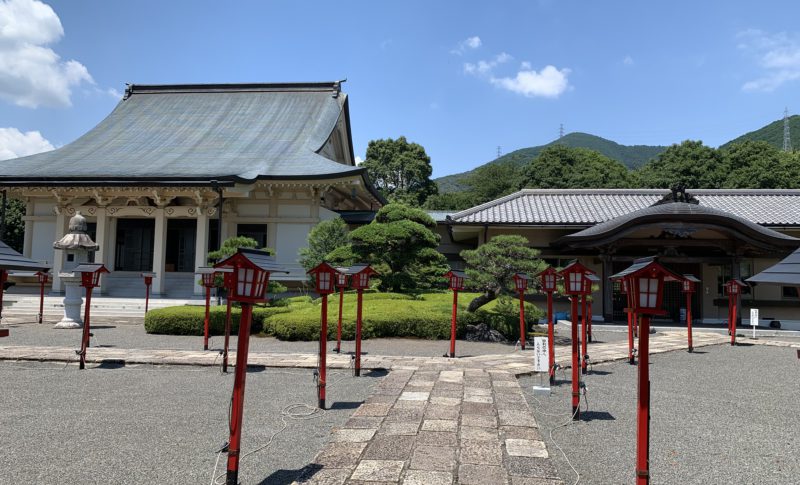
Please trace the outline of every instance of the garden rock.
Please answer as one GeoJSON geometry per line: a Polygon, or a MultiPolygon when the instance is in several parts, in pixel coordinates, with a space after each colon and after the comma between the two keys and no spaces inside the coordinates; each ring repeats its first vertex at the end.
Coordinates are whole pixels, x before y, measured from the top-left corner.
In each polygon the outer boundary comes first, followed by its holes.
{"type": "Polygon", "coordinates": [[[466,325],[466,331],[465,340],[469,341],[492,342],[507,342],[506,338],[499,332],[489,328],[487,324],[482,323],[477,325],[466,325]]]}

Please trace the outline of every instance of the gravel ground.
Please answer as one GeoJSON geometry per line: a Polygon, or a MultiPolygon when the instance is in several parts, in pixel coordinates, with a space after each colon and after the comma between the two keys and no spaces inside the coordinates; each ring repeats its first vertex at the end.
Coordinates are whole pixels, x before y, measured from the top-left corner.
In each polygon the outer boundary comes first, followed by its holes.
{"type": "MultiPolygon", "coordinates": [[[[800,364],[794,349],[754,345],[733,347],[721,345],[703,348],[695,353],[673,352],[652,356],[651,373],[652,386],[650,463],[652,483],[687,484],[780,484],[797,483],[800,475],[800,426],[796,418],[800,364]]],[[[580,484],[634,483],[635,444],[636,368],[625,362],[595,366],[595,373],[586,377],[589,411],[583,414],[584,421],[554,429],[553,436],[580,474],[580,484]]],[[[539,377],[527,377],[520,380],[539,423],[542,433],[560,476],[568,483],[575,483],[576,476],[548,436],[548,430],[569,421],[570,382],[555,386],[551,397],[532,396],[531,387],[539,384],[539,377]]]]}
{"type": "MultiPolygon", "coordinates": [[[[132,366],[121,368],[90,367],[80,372],[75,365],[0,362],[0,374],[3,390],[0,396],[0,455],[4,464],[0,482],[50,484],[77,483],[129,484],[152,483],[167,484],[210,483],[218,448],[228,439],[227,413],[234,375],[221,375],[217,369],[172,367],[132,366]]],[[[286,420],[288,426],[267,448],[242,458],[239,477],[243,484],[290,484],[327,440],[332,427],[342,425],[379,380],[376,375],[353,379],[346,371],[329,372],[328,403],[331,409],[316,417],[304,420],[286,420]]],[[[282,428],[281,411],[292,402],[316,406],[316,390],[310,370],[269,370],[248,373],[242,451],[246,453],[268,443],[271,436],[282,428]]],[[[219,460],[218,474],[226,470],[225,454],[219,460]]],[[[296,412],[309,412],[310,408],[295,408],[296,412]]]]}

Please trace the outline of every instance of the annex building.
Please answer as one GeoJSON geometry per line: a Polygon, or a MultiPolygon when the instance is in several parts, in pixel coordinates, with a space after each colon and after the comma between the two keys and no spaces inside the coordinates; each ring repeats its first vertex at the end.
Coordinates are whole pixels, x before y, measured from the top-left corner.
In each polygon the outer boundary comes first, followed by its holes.
{"type": "Polygon", "coordinates": [[[336,211],[376,211],[384,202],[367,179],[365,169],[356,166],[352,145],[348,98],[338,82],[287,84],[152,85],[128,85],[124,96],[111,114],[79,139],[53,151],[1,162],[0,187],[26,203],[24,256],[53,265],[53,292],[63,291],[58,274],[68,263],[52,243],[64,236],[69,218],[79,211],[88,219],[90,236],[100,245],[93,258],[113,271],[102,283],[102,294],[124,296],[141,294],[143,271],[154,271],[153,292],[166,297],[184,297],[201,293],[193,270],[207,263],[207,252],[217,248],[220,240],[239,235],[255,238],[261,246],[274,248],[277,260],[291,270],[290,275],[274,277],[289,283],[305,280],[305,272],[297,262],[297,250],[305,245],[309,230],[320,221],[338,216],[336,211]]]}
{"type": "MultiPolygon", "coordinates": [[[[609,282],[608,277],[629,266],[635,258],[658,255],[660,261],[678,273],[694,275],[701,280],[693,297],[692,308],[694,318],[705,323],[720,323],[727,317],[727,300],[722,285],[732,278],[745,279],[771,266],[800,246],[800,190],[708,190],[672,191],[664,189],[527,189],[457,213],[436,214],[443,240],[440,250],[456,265],[459,250],[479,246],[499,234],[518,234],[524,236],[549,264],[559,268],[576,257],[601,278],[600,287],[593,295],[593,316],[608,321],[624,321],[625,296],[620,294],[618,284],[609,282]]],[[[761,317],[781,320],[784,326],[800,326],[798,287],[760,285],[743,289],[744,319],[749,317],[748,307],[759,308],[761,317]]],[[[666,284],[664,301],[669,313],[666,319],[677,323],[682,320],[686,299],[678,284],[666,284]]],[[[567,311],[567,302],[563,298],[558,308],[567,311]]]]}

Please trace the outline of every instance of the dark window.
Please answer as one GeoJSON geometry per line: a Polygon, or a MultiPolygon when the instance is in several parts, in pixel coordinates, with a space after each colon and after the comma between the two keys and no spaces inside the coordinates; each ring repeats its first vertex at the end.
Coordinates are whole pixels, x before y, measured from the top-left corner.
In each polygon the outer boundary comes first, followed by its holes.
{"type": "Polygon", "coordinates": [[[258,244],[258,248],[263,248],[267,246],[267,224],[237,224],[237,236],[242,237],[248,237],[254,239],[258,244]]]}
{"type": "Polygon", "coordinates": [[[115,271],[153,271],[154,232],[155,219],[131,219],[121,218],[117,220],[115,266],[115,271]]]}
{"type": "Polygon", "coordinates": [[[209,220],[208,240],[208,248],[209,252],[219,249],[219,220],[215,218],[209,220]]]}
{"type": "Polygon", "coordinates": [[[798,297],[798,288],[796,287],[784,286],[782,288],[782,296],[785,298],[797,299],[798,297]]]}

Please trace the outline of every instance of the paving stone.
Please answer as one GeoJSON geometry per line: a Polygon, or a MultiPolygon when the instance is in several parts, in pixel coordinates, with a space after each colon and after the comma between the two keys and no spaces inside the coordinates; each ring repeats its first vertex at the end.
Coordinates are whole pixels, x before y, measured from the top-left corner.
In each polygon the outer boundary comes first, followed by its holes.
{"type": "Polygon", "coordinates": [[[529,457],[548,458],[548,454],[544,442],[537,440],[515,439],[505,439],[506,451],[510,456],[520,456],[529,457]]]}
{"type": "Polygon", "coordinates": [[[414,451],[411,459],[410,468],[413,469],[433,471],[451,471],[455,468],[456,462],[456,447],[450,447],[423,445],[417,445],[414,451]]]}
{"type": "Polygon", "coordinates": [[[543,440],[537,428],[510,426],[500,426],[500,433],[503,439],[514,438],[532,440],[543,440]]]}
{"type": "Polygon", "coordinates": [[[503,426],[522,426],[533,427],[537,426],[535,419],[531,413],[527,411],[523,411],[499,409],[498,414],[499,424],[503,426]]]}
{"type": "Polygon", "coordinates": [[[460,431],[461,440],[467,439],[468,440],[497,440],[499,436],[496,429],[480,427],[465,426],[461,426],[460,431]]]}
{"type": "Polygon", "coordinates": [[[396,408],[416,408],[420,409],[424,408],[428,401],[422,400],[398,400],[393,407],[396,408]]]}
{"type": "Polygon", "coordinates": [[[431,404],[435,404],[447,406],[457,406],[463,401],[459,398],[432,396],[429,401],[431,404]]]}
{"type": "Polygon", "coordinates": [[[323,468],[313,465],[309,465],[304,470],[296,481],[291,485],[343,485],[352,471],[351,468],[344,469],[330,468],[325,467],[323,468]]]}
{"type": "Polygon", "coordinates": [[[453,474],[448,472],[420,470],[408,470],[402,483],[404,485],[451,485],[453,482],[453,474]]]}
{"type": "Polygon", "coordinates": [[[527,477],[511,476],[511,485],[562,485],[565,483],[559,479],[549,479],[541,478],[527,477]]]}
{"type": "Polygon", "coordinates": [[[465,395],[463,400],[466,404],[467,402],[474,403],[483,403],[490,404],[494,402],[493,396],[489,395],[465,395]]]}
{"type": "Polygon", "coordinates": [[[427,401],[430,396],[430,392],[428,392],[403,391],[398,399],[400,401],[427,401]]]}
{"type": "Polygon", "coordinates": [[[454,447],[458,445],[458,440],[456,432],[442,432],[420,431],[417,436],[417,442],[419,445],[448,446],[454,447]]]}
{"type": "Polygon", "coordinates": [[[498,428],[497,419],[495,416],[477,415],[472,415],[466,414],[462,416],[461,423],[462,426],[482,427],[491,428],[498,428]]]}
{"type": "Polygon", "coordinates": [[[481,464],[488,465],[501,466],[503,458],[501,443],[497,440],[482,440],[462,439],[460,443],[460,455],[459,459],[460,463],[481,464]]]}
{"type": "Polygon", "coordinates": [[[526,402],[515,402],[501,401],[497,400],[496,405],[498,411],[502,410],[511,411],[523,412],[527,412],[531,409],[526,402]]]}
{"type": "Polygon", "coordinates": [[[384,422],[409,421],[420,421],[424,414],[424,407],[394,407],[386,417],[384,422]]]}
{"type": "Polygon", "coordinates": [[[455,432],[458,430],[458,421],[456,420],[425,419],[422,424],[422,431],[432,431],[455,432]]]}
{"type": "Polygon", "coordinates": [[[356,468],[351,477],[353,481],[357,480],[370,481],[380,481],[397,482],[400,478],[404,463],[403,461],[381,460],[362,460],[356,468]]]}
{"type": "Polygon", "coordinates": [[[425,409],[424,416],[427,419],[444,419],[457,420],[460,413],[458,406],[449,406],[432,404],[428,404],[425,409]]]}
{"type": "Polygon", "coordinates": [[[383,417],[363,416],[354,416],[349,419],[345,424],[344,428],[378,428],[381,424],[384,418],[383,417]]]}
{"type": "Polygon", "coordinates": [[[464,402],[462,405],[462,414],[494,415],[496,414],[495,409],[493,405],[489,403],[464,402]]]}
{"type": "Polygon", "coordinates": [[[388,403],[373,403],[367,404],[365,403],[360,406],[353,414],[352,416],[386,416],[392,407],[392,405],[388,403]]]}
{"type": "Polygon", "coordinates": [[[517,476],[544,478],[558,478],[557,472],[551,460],[547,458],[543,458],[516,456],[508,456],[505,460],[505,467],[508,471],[510,475],[517,476]]]}
{"type": "Polygon", "coordinates": [[[417,420],[413,421],[392,421],[384,423],[378,430],[378,434],[392,436],[407,435],[412,436],[418,433],[421,421],[417,420]]]}
{"type": "Polygon", "coordinates": [[[313,463],[332,468],[354,468],[357,464],[360,456],[367,444],[364,442],[341,442],[339,443],[329,443],[320,451],[314,459],[313,463]]]}
{"type": "Polygon", "coordinates": [[[518,382],[514,380],[494,380],[493,382],[493,386],[496,387],[516,387],[518,388],[519,386],[518,382]]]}
{"type": "Polygon", "coordinates": [[[415,440],[414,436],[394,436],[378,435],[368,443],[361,460],[408,460],[411,456],[412,448],[415,440]]]}
{"type": "Polygon", "coordinates": [[[508,478],[506,473],[500,466],[490,466],[470,464],[463,464],[459,466],[458,473],[459,485],[504,485],[508,484],[508,478]]]}
{"type": "Polygon", "coordinates": [[[334,429],[331,434],[330,442],[365,442],[371,440],[377,429],[371,428],[369,429],[334,429]]]}
{"type": "Polygon", "coordinates": [[[376,403],[388,403],[392,404],[396,401],[397,397],[396,395],[374,394],[368,398],[365,402],[369,404],[376,403]]]}
{"type": "Polygon", "coordinates": [[[466,387],[465,386],[464,391],[464,395],[474,395],[489,396],[493,394],[491,388],[466,387]]]}

